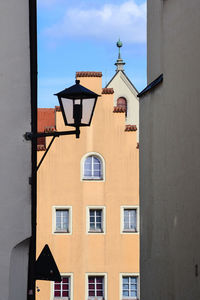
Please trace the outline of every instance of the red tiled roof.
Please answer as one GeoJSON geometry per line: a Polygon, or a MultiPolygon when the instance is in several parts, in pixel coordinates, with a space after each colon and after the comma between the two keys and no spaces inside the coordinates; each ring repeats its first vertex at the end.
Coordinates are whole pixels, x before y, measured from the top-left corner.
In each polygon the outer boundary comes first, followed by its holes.
{"type": "Polygon", "coordinates": [[[137,130],[137,126],[135,125],[126,125],[125,127],[125,131],[136,131],[137,130]]]}
{"type": "MultiPolygon", "coordinates": [[[[52,132],[56,130],[55,123],[55,109],[51,108],[38,108],[38,132],[52,132]]],[[[40,151],[45,151],[46,149],[46,141],[45,137],[41,137],[37,139],[37,150],[40,151]]]]}
{"type": "Polygon", "coordinates": [[[79,77],[102,77],[102,72],[85,71],[79,71],[81,72],[76,72],[76,78],[79,77]]]}
{"type": "Polygon", "coordinates": [[[102,94],[113,94],[114,92],[113,88],[103,88],[102,90],[102,94]]]}
{"type": "Polygon", "coordinates": [[[45,151],[46,149],[47,148],[43,145],[37,145],[37,151],[45,151]]]}
{"type": "Polygon", "coordinates": [[[45,128],[48,127],[54,127],[55,129],[55,109],[53,108],[38,108],[38,132],[44,132],[45,128]]]}
{"type": "Polygon", "coordinates": [[[46,127],[44,131],[45,132],[52,132],[56,131],[55,127],[51,126],[50,127],[46,127]]]}
{"type": "Polygon", "coordinates": [[[55,106],[55,111],[61,111],[61,110],[60,106],[55,106]]]}
{"type": "Polygon", "coordinates": [[[125,113],[126,111],[127,110],[123,107],[114,106],[113,111],[115,113],[125,113]]]}
{"type": "Polygon", "coordinates": [[[38,151],[42,151],[46,150],[46,141],[45,137],[41,137],[37,139],[37,149],[38,151]]]}

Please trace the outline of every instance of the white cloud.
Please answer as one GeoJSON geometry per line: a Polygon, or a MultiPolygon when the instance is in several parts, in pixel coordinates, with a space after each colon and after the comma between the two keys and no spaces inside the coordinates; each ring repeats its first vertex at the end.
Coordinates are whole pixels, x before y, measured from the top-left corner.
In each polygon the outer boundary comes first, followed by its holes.
{"type": "Polygon", "coordinates": [[[44,33],[55,39],[69,37],[86,37],[104,40],[116,41],[116,38],[120,37],[122,41],[132,43],[143,43],[146,39],[146,3],[140,4],[141,5],[136,4],[134,0],[130,0],[119,5],[115,4],[105,4],[99,9],[94,9],[90,8],[86,9],[71,8],[66,10],[63,19],[58,23],[46,29],[44,33]]]}

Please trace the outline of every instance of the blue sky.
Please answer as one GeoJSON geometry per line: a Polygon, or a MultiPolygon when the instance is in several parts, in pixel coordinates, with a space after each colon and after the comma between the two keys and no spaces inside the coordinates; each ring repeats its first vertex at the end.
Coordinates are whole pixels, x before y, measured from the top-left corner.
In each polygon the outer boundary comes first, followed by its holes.
{"type": "Polygon", "coordinates": [[[145,87],[146,83],[146,0],[44,0],[38,0],[38,107],[53,107],[58,104],[57,99],[53,94],[75,83],[75,71],[101,71],[103,74],[103,88],[115,73],[115,64],[118,54],[118,49],[116,43],[119,37],[123,43],[121,50],[121,55],[125,63],[125,71],[127,75],[139,91],[145,87]]]}

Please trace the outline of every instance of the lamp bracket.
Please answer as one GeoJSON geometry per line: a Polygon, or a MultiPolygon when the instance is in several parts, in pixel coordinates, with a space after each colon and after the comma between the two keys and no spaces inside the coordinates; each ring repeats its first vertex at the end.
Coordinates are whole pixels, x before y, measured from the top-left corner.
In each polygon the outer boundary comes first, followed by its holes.
{"type": "Polygon", "coordinates": [[[75,130],[69,131],[63,131],[57,132],[59,131],[51,132],[39,132],[35,133],[31,132],[26,132],[24,135],[25,139],[27,140],[31,140],[41,137],[50,137],[50,136],[54,137],[58,137],[64,135],[76,135],[76,138],[79,138],[80,132],[80,130],[78,126],[75,130]]]}
{"type": "Polygon", "coordinates": [[[35,133],[35,134],[31,132],[26,132],[24,136],[26,140],[31,140],[36,139],[40,137],[52,137],[52,139],[47,148],[38,165],[35,171],[36,172],[37,172],[44,159],[48,152],[55,138],[60,136],[63,135],[76,135],[76,138],[79,138],[80,134],[80,130],[78,126],[77,125],[76,130],[68,131],[64,131],[56,132],[58,131],[52,132],[45,132],[35,133]]]}

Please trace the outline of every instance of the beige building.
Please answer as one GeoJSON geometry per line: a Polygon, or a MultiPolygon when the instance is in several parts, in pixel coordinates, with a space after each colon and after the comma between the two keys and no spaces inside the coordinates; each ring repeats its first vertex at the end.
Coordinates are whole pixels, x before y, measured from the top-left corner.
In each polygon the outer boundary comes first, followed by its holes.
{"type": "Polygon", "coordinates": [[[148,0],[148,86],[140,95],[140,197],[141,219],[141,300],[198,300],[200,296],[200,239],[199,226],[200,207],[199,203],[200,195],[200,119],[199,115],[200,107],[199,97],[200,93],[199,77],[200,71],[199,55],[200,51],[200,4],[199,0],[188,1],[184,0],[148,0]]]}
{"type": "MultiPolygon", "coordinates": [[[[38,172],[38,210],[37,253],[39,254],[46,243],[48,243],[60,270],[63,279],[62,283],[37,281],[37,300],[67,299],[80,300],[96,300],[139,299],[139,167],[138,163],[139,153],[137,142],[137,127],[135,122],[139,119],[133,117],[132,124],[126,124],[126,104],[123,100],[120,104],[115,102],[115,91],[111,88],[102,88],[102,72],[77,72],[76,77],[82,85],[102,96],[98,99],[91,127],[81,129],[80,139],[70,136],[57,138],[49,151],[38,172]]],[[[60,131],[66,130],[59,107],[53,109],[38,109],[39,131],[55,130],[60,131]]],[[[45,140],[40,140],[38,146],[38,159],[43,155],[43,151],[49,143],[49,137],[45,140]]],[[[135,91],[128,99],[136,103],[135,91]]],[[[118,96],[124,100],[127,96],[122,93],[118,96]]]]}

